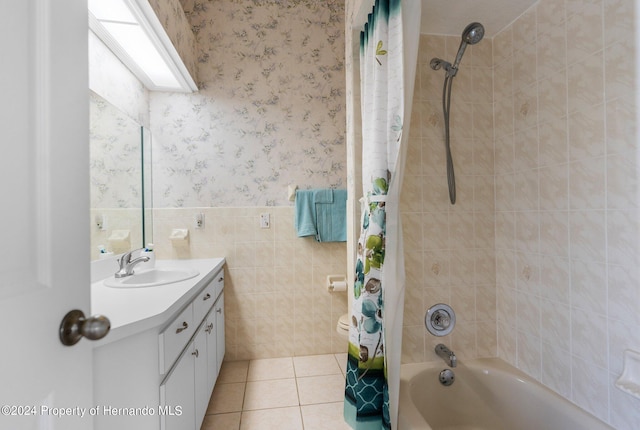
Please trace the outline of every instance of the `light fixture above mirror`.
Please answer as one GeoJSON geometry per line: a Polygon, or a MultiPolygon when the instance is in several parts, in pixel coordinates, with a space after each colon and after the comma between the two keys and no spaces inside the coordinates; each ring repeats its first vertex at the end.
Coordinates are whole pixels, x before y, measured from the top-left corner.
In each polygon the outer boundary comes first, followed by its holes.
{"type": "Polygon", "coordinates": [[[91,29],[109,48],[139,79],[150,91],[192,92],[197,90],[197,86],[170,40],[150,4],[145,0],[89,0],[89,25],[91,29]]]}

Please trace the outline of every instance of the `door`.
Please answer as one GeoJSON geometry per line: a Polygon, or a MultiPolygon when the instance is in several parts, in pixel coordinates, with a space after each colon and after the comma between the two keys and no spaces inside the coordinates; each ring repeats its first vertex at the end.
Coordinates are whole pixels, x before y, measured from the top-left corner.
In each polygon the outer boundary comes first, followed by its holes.
{"type": "Polygon", "coordinates": [[[17,1],[2,0],[3,11],[0,15],[0,92],[1,96],[0,211],[0,316],[2,351],[0,355],[0,429],[90,429],[93,423],[88,411],[80,409],[92,405],[92,355],[90,342],[84,339],[72,347],[63,346],[57,333],[63,316],[72,309],[80,309],[87,315],[90,311],[88,184],[88,109],[87,10],[86,1],[23,0],[17,1]],[[73,416],[57,417],[62,411],[73,416]]]}

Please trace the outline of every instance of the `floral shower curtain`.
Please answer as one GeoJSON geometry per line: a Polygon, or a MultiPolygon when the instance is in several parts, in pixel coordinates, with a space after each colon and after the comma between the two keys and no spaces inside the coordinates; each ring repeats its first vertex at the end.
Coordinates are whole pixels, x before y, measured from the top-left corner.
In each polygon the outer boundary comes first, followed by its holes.
{"type": "Polygon", "coordinates": [[[408,10],[402,11],[402,0],[377,0],[360,36],[360,75],[363,149],[362,156],[363,193],[361,228],[357,253],[345,392],[345,419],[355,430],[384,429],[396,429],[404,291],[404,268],[402,244],[402,233],[399,217],[399,198],[407,139],[403,134],[404,125],[409,121],[419,34],[420,2],[409,2],[408,10]],[[409,27],[405,27],[404,20],[409,21],[409,27]]]}

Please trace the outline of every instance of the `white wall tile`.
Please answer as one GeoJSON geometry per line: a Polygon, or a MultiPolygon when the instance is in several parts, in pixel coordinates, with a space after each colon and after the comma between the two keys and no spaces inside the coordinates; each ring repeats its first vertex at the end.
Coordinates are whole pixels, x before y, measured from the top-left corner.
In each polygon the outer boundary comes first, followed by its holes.
{"type": "Polygon", "coordinates": [[[564,349],[555,342],[553,344],[547,343],[545,338],[543,338],[541,349],[542,364],[541,375],[541,382],[561,395],[566,398],[570,398],[571,394],[571,362],[565,358],[571,355],[568,349],[564,349]]]}
{"type": "Polygon", "coordinates": [[[639,422],[636,402],[625,397],[612,383],[621,370],[623,349],[640,349],[638,308],[640,287],[640,234],[638,206],[638,167],[635,108],[635,37],[630,3],[618,0],[542,0],[535,6],[537,49],[536,86],[527,86],[528,71],[523,69],[524,53],[514,52],[516,32],[531,24],[533,14],[523,16],[494,38],[494,89],[496,124],[495,142],[496,274],[497,286],[498,354],[534,376],[556,391],[617,428],[635,428],[639,422]],[[538,196],[526,147],[516,145],[528,140],[524,134],[528,126],[538,130],[538,196]],[[539,209],[539,260],[532,259],[536,241],[534,234],[527,234],[527,213],[539,209]],[[539,296],[541,309],[540,342],[541,368],[535,360],[538,344],[535,331],[536,300],[539,296]],[[538,282],[528,282],[523,275],[538,270],[538,282]],[[530,108],[529,100],[537,100],[537,111],[530,108]],[[512,123],[516,131],[513,139],[508,136],[512,123]],[[514,122],[507,113],[512,105],[514,122]],[[511,285],[516,277],[517,293],[511,285]],[[619,399],[627,408],[614,404],[619,399]],[[510,103],[509,90],[514,91],[510,103]]]}
{"type": "Polygon", "coordinates": [[[597,417],[604,421],[608,421],[609,401],[609,379],[605,369],[595,366],[576,357],[572,359],[572,400],[578,405],[597,417]]]}
{"type": "Polygon", "coordinates": [[[569,254],[569,239],[568,212],[561,211],[540,212],[540,251],[542,254],[553,255],[566,258],[569,254]]]}
{"type": "Polygon", "coordinates": [[[192,230],[203,237],[192,241],[182,258],[200,258],[224,256],[227,260],[227,275],[225,280],[227,331],[226,346],[229,359],[271,358],[303,354],[316,354],[332,352],[332,338],[339,316],[347,311],[346,293],[339,293],[344,300],[335,300],[324,286],[327,274],[346,273],[346,245],[342,243],[318,243],[311,238],[296,238],[293,226],[293,207],[258,207],[254,208],[214,208],[156,209],[154,218],[158,258],[173,258],[172,250],[168,239],[161,237],[159,232],[169,232],[176,222],[190,222],[196,213],[205,211],[207,219],[204,230],[192,230]],[[259,227],[258,218],[261,212],[270,212],[272,225],[271,234],[265,234],[259,227]],[[222,247],[216,255],[208,255],[208,243],[224,243],[228,252],[222,247]]]}
{"type": "Polygon", "coordinates": [[[586,362],[602,368],[606,368],[608,364],[608,348],[606,331],[607,329],[607,321],[603,314],[588,312],[581,309],[572,308],[571,315],[571,346],[573,356],[577,357],[586,362]]]}

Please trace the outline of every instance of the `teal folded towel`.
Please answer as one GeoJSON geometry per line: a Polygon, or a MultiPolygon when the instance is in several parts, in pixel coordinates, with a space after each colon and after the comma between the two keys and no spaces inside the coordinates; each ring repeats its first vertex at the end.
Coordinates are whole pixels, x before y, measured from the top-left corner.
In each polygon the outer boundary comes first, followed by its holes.
{"type": "Polygon", "coordinates": [[[312,190],[314,195],[314,204],[329,204],[333,203],[334,199],[334,189],[318,189],[316,190],[312,190]]]}
{"type": "Polygon", "coordinates": [[[316,223],[315,198],[315,190],[296,190],[295,207],[295,226],[298,237],[313,236],[317,236],[316,223]]]}
{"type": "Polygon", "coordinates": [[[298,237],[314,236],[318,242],[327,242],[346,241],[346,204],[347,190],[317,189],[315,190],[298,190],[296,193],[295,216],[295,226],[298,237]]]}
{"type": "Polygon", "coordinates": [[[339,242],[346,241],[346,208],[347,190],[333,190],[333,195],[331,201],[324,195],[319,196],[316,200],[316,217],[317,233],[316,238],[318,242],[339,242]]]}

